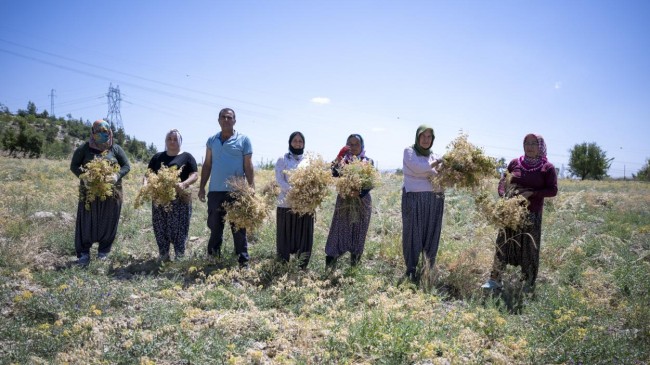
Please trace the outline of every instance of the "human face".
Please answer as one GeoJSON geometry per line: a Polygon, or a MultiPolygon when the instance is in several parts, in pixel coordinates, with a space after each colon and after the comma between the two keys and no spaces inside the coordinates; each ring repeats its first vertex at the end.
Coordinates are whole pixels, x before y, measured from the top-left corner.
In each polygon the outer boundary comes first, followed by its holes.
{"type": "Polygon", "coordinates": [[[527,136],[524,142],[524,146],[525,156],[531,158],[537,158],[539,154],[539,144],[537,138],[533,136],[527,136]]]}
{"type": "Polygon", "coordinates": [[[166,144],[166,148],[168,152],[178,152],[180,148],[179,142],[176,133],[169,133],[166,138],[165,142],[166,144]]]}
{"type": "Polygon", "coordinates": [[[291,142],[291,147],[295,149],[302,149],[304,146],[304,141],[302,137],[298,134],[296,134],[293,138],[291,142]]]}
{"type": "Polygon", "coordinates": [[[420,147],[426,150],[432,147],[433,139],[434,139],[432,131],[429,128],[422,133],[418,136],[418,143],[420,147]]]}
{"type": "Polygon", "coordinates": [[[227,132],[231,132],[234,130],[234,126],[236,122],[235,116],[233,112],[229,110],[225,110],[227,111],[223,111],[219,117],[219,124],[221,128],[222,131],[227,132]]]}
{"type": "Polygon", "coordinates": [[[362,151],[361,143],[356,137],[352,137],[347,140],[347,144],[350,148],[350,153],[355,156],[358,156],[362,151]]]}

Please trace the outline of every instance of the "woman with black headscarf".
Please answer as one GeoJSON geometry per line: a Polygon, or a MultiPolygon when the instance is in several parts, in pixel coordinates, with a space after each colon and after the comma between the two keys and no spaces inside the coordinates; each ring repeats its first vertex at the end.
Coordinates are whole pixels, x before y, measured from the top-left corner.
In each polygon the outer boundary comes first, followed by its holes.
{"type": "Polygon", "coordinates": [[[76,219],[75,240],[75,246],[79,265],[86,266],[90,261],[90,249],[94,242],[99,242],[97,259],[103,260],[107,258],[116,235],[122,204],[122,179],[130,170],[130,164],[124,150],[118,145],[113,143],[113,135],[109,123],[103,120],[98,120],[93,123],[90,139],[76,149],[73,155],[70,166],[71,171],[78,177],[84,172],[83,168],[89,162],[96,158],[102,158],[119,165],[119,171],[113,176],[108,176],[106,181],[113,184],[113,194],[105,200],[97,199],[89,203],[89,209],[85,208],[86,195],[88,191],[82,179],[79,183],[79,200],[76,219]]]}
{"type": "Polygon", "coordinates": [[[434,187],[431,182],[431,178],[438,173],[436,169],[440,163],[440,158],[431,151],[435,136],[433,128],[423,124],[416,130],[415,143],[411,146],[405,148],[403,158],[403,167],[404,179],[402,193],[402,216],[403,228],[402,241],[404,258],[406,266],[406,276],[414,282],[418,276],[416,271],[420,255],[424,253],[430,269],[434,266],[440,240],[445,196],[441,187],[434,187]]]}
{"type": "Polygon", "coordinates": [[[276,238],[277,255],[279,259],[284,262],[288,262],[291,254],[296,254],[300,262],[300,268],[305,269],[309,262],[313,244],[314,222],[314,216],[311,214],[300,215],[291,211],[289,204],[285,200],[287,194],[291,188],[288,172],[295,169],[308,164],[309,160],[304,154],[304,149],[305,139],[301,132],[296,131],[291,134],[289,138],[289,151],[277,160],[275,167],[275,174],[276,180],[281,190],[278,200],[278,206],[276,212],[277,223],[276,238]]]}

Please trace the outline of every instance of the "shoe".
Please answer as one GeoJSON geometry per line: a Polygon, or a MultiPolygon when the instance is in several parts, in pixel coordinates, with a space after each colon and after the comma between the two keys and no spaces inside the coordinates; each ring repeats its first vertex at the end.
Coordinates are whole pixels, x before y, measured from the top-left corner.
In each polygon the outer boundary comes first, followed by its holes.
{"type": "Polygon", "coordinates": [[[361,258],[361,254],[351,254],[350,261],[350,265],[353,266],[357,266],[359,263],[361,258]]]}
{"type": "Polygon", "coordinates": [[[104,252],[98,252],[97,257],[99,260],[103,260],[102,261],[107,259],[108,257],[108,253],[104,252]]]}
{"type": "Polygon", "coordinates": [[[502,288],[503,285],[495,280],[493,279],[489,279],[486,283],[481,286],[481,288],[491,290],[498,289],[502,288]]]}
{"type": "Polygon", "coordinates": [[[239,268],[242,270],[249,270],[249,263],[247,262],[243,262],[239,264],[239,268]]]}
{"type": "Polygon", "coordinates": [[[158,261],[163,262],[168,262],[170,261],[170,257],[168,253],[164,254],[160,254],[158,258],[158,261]]]}
{"type": "Polygon", "coordinates": [[[336,265],[337,259],[337,257],[331,256],[326,256],[326,268],[330,268],[334,269],[336,265]]]}
{"type": "Polygon", "coordinates": [[[86,253],[82,253],[77,262],[77,264],[84,267],[89,265],[90,261],[90,254],[86,253]]]}

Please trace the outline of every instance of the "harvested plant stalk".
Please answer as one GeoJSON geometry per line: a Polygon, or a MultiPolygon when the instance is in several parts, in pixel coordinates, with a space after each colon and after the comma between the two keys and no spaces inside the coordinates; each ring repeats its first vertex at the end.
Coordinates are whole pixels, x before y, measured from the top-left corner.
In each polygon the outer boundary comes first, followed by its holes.
{"type": "Polygon", "coordinates": [[[231,187],[230,196],[234,198],[234,201],[224,203],[223,206],[226,211],[226,219],[233,224],[238,229],[244,229],[253,231],[261,226],[270,214],[270,208],[263,196],[255,194],[255,190],[248,184],[245,178],[241,177],[234,177],[227,180],[227,185],[231,187]]]}
{"type": "Polygon", "coordinates": [[[495,159],[484,154],[482,149],[470,143],[467,139],[467,134],[461,133],[458,137],[447,146],[447,151],[442,158],[442,165],[438,170],[440,173],[432,177],[432,185],[437,186],[475,189],[480,186],[483,180],[496,177],[496,168],[497,164],[495,159]]]}
{"type": "Polygon", "coordinates": [[[180,174],[182,169],[178,169],[177,166],[168,167],[164,165],[156,173],[149,169],[146,174],[147,184],[141,188],[136,197],[134,202],[134,206],[136,209],[140,207],[144,201],[152,201],[154,205],[167,209],[170,207],[170,203],[176,198],[177,194],[176,186],[180,181],[180,174]]]}
{"type": "Polygon", "coordinates": [[[81,168],[83,172],[79,177],[84,183],[85,187],[83,191],[85,209],[90,211],[90,204],[97,199],[104,201],[108,198],[114,196],[114,184],[110,181],[119,171],[119,165],[113,163],[109,160],[105,158],[105,153],[100,157],[96,156],[95,158],[87,163],[81,168]]]}
{"type": "Polygon", "coordinates": [[[314,158],[310,158],[309,163],[289,172],[289,183],[291,187],[285,198],[292,212],[302,215],[309,214],[313,215],[324,200],[329,194],[329,186],[332,181],[331,171],[328,163],[319,156],[314,158]]]}

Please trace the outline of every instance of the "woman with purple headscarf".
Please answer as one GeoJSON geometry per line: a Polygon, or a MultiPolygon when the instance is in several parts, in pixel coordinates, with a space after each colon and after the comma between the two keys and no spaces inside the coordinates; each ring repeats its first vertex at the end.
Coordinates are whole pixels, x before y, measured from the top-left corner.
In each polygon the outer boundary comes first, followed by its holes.
{"type": "Polygon", "coordinates": [[[103,120],[98,120],[93,123],[90,139],[76,149],[73,155],[70,166],[71,171],[78,177],[83,173],[83,167],[94,158],[102,158],[120,166],[118,173],[107,178],[107,182],[114,185],[112,196],[104,200],[97,199],[90,203],[90,209],[86,209],[84,203],[87,190],[84,183],[80,178],[79,189],[79,200],[77,212],[75,235],[75,246],[79,265],[86,266],[90,261],[90,249],[95,241],[99,243],[97,257],[101,260],[106,259],[112,247],[113,242],[116,236],[122,203],[122,179],[130,170],[130,164],[126,154],[120,146],[113,143],[113,134],[109,123],[103,120]]]}
{"type": "MultiPolygon", "coordinates": [[[[351,254],[350,262],[351,266],[356,266],[359,262],[365,246],[365,242],[371,216],[372,208],[372,200],[369,190],[361,190],[359,196],[361,204],[358,219],[351,216],[349,211],[343,208],[344,200],[337,194],[335,208],[325,248],[326,256],[326,266],[330,267],[334,267],[339,256],[347,252],[351,254]]],[[[356,159],[374,165],[374,161],[366,156],[364,142],[363,138],[358,134],[353,134],[348,137],[346,145],[341,150],[332,164],[332,170],[334,177],[338,177],[340,168],[356,159]]]]}
{"type": "MultiPolygon", "coordinates": [[[[510,176],[510,190],[528,199],[529,223],[521,230],[504,229],[500,230],[496,242],[497,247],[489,280],[481,287],[492,290],[502,288],[501,275],[507,264],[521,267],[524,284],[524,291],[533,293],[539,267],[539,258],[541,239],[541,229],[544,198],[553,197],[557,195],[557,177],[555,167],[546,158],[546,145],[542,136],[535,134],[527,134],[524,140],[524,155],[512,160],[508,165],[507,170],[510,176]]],[[[506,196],[506,178],[505,174],[499,182],[498,191],[500,196],[506,196]]]]}

